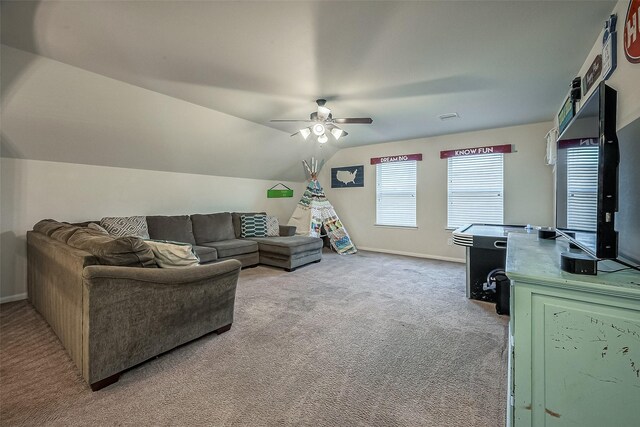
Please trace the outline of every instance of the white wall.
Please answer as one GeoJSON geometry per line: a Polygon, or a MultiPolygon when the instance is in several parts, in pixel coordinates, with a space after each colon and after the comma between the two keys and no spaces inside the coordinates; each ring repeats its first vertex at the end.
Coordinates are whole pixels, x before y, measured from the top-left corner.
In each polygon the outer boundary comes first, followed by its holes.
{"type": "MultiPolygon", "coordinates": [[[[640,64],[632,64],[626,59],[624,51],[624,23],[629,4],[629,0],[620,0],[612,12],[612,14],[617,14],[617,68],[607,81],[607,84],[618,91],[617,128],[619,130],[623,128],[638,118],[640,118],[640,64]]],[[[602,53],[602,40],[603,32],[601,32],[593,47],[579,71],[577,75],[583,77],[597,55],[602,53]]],[[[597,86],[595,83],[590,91],[582,98],[586,100],[597,86]]]]}
{"type": "Polygon", "coordinates": [[[517,152],[504,155],[505,204],[504,221],[509,224],[553,225],[553,189],[552,168],[544,164],[545,150],[545,135],[552,126],[551,122],[496,129],[343,149],[333,156],[321,172],[320,180],[330,201],[349,232],[355,244],[362,249],[371,249],[426,257],[463,261],[465,248],[447,244],[452,232],[446,230],[447,206],[447,160],[439,158],[439,151],[445,150],[492,145],[513,144],[517,152]],[[424,161],[418,162],[417,209],[417,229],[375,226],[375,166],[370,164],[370,157],[422,153],[424,161]],[[364,165],[364,188],[330,189],[330,169],[336,166],[364,165]]]}
{"type": "Polygon", "coordinates": [[[0,256],[1,260],[0,287],[0,303],[26,297],[26,233],[39,219],[50,218],[70,222],[99,219],[105,216],[160,215],[263,210],[278,217],[283,224],[287,222],[304,189],[304,183],[285,182],[294,192],[294,198],[278,199],[267,199],[266,191],[278,182],[261,180],[131,169],[6,158],[1,158],[0,170],[0,256]]]}

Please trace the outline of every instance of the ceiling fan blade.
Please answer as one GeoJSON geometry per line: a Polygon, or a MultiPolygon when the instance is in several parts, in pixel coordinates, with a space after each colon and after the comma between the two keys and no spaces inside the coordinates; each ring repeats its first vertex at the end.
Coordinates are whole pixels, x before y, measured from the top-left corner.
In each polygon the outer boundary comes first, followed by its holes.
{"type": "Polygon", "coordinates": [[[370,118],[337,118],[332,120],[334,123],[343,124],[370,124],[374,121],[370,118]]]}
{"type": "Polygon", "coordinates": [[[275,120],[270,120],[270,122],[306,122],[304,123],[312,122],[312,120],[304,120],[286,119],[273,119],[275,120]]]}
{"type": "Polygon", "coordinates": [[[297,135],[301,132],[297,131],[299,132],[294,132],[296,133],[289,135],[292,137],[297,135]]]}

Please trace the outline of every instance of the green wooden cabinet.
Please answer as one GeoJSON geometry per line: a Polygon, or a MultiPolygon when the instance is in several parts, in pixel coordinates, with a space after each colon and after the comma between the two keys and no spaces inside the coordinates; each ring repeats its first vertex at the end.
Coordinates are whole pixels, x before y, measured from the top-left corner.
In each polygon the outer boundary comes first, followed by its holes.
{"type": "MultiPolygon", "coordinates": [[[[510,234],[508,240],[506,271],[511,281],[511,301],[509,379],[507,424],[516,427],[526,426],[635,427],[640,426],[640,273],[631,271],[584,276],[566,273],[559,270],[560,253],[568,249],[566,242],[539,240],[534,235],[510,234]]],[[[598,264],[600,269],[619,269],[618,264],[609,261],[598,264]]]]}

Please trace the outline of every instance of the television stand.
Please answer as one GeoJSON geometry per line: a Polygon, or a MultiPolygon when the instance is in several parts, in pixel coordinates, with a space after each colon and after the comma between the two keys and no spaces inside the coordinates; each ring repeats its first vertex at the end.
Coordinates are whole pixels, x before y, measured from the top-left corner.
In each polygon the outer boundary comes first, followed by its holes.
{"type": "MultiPolygon", "coordinates": [[[[532,427],[542,425],[572,425],[588,427],[637,425],[640,418],[640,297],[640,274],[633,270],[614,270],[607,274],[589,275],[569,274],[560,270],[560,253],[569,251],[568,242],[560,240],[541,240],[535,235],[512,233],[508,236],[506,273],[511,281],[511,314],[509,328],[509,350],[507,425],[515,427],[532,427]]],[[[602,260],[601,267],[607,265],[609,260],[602,260]]]]}

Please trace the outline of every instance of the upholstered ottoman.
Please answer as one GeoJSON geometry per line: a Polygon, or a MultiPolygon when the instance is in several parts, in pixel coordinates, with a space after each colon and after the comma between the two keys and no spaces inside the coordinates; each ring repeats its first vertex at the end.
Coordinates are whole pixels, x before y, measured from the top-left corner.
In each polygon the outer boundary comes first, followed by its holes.
{"type": "Polygon", "coordinates": [[[284,237],[250,237],[245,239],[256,241],[259,247],[259,255],[260,263],[272,266],[283,268],[288,271],[292,271],[301,266],[314,262],[320,262],[322,257],[322,250],[323,244],[322,239],[313,237],[299,236],[288,236],[284,237]]]}

